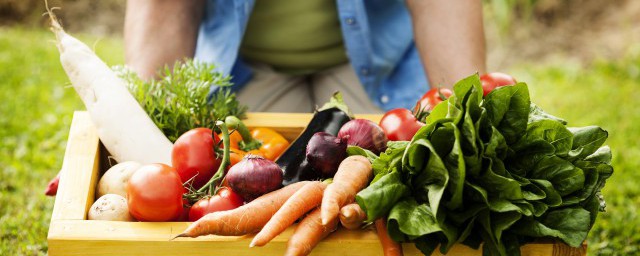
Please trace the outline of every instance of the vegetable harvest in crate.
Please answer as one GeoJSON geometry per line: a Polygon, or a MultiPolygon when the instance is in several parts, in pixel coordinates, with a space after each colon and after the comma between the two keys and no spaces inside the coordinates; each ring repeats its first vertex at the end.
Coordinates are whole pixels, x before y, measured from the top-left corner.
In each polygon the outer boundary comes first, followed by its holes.
{"type": "Polygon", "coordinates": [[[236,99],[234,94],[224,89],[209,94],[209,85],[229,86],[228,78],[215,72],[213,66],[188,60],[165,72],[160,80],[145,82],[123,69],[111,70],[84,44],[65,33],[51,14],[52,24],[64,68],[90,114],[100,139],[118,164],[104,173],[98,183],[96,200],[89,212],[89,219],[119,221],[194,221],[171,240],[208,235],[237,236],[256,233],[252,241],[247,240],[247,248],[264,246],[298,221],[287,243],[286,255],[306,255],[326,237],[341,227],[352,230],[376,228],[385,255],[402,254],[401,242],[413,242],[422,253],[428,255],[438,248],[445,254],[456,242],[482,249],[484,255],[519,255],[521,245],[540,237],[553,237],[575,247],[583,243],[598,214],[606,206],[599,192],[612,173],[610,148],[602,145],[609,134],[599,127],[566,127],[567,122],[545,112],[530,101],[527,85],[483,84],[477,74],[457,82],[452,91],[438,90],[421,99],[414,110],[391,110],[385,117],[402,117],[412,126],[382,120],[379,125],[369,120],[354,118],[337,92],[313,117],[299,137],[290,143],[281,135],[267,128],[248,129],[241,120],[246,110],[236,99]]]}

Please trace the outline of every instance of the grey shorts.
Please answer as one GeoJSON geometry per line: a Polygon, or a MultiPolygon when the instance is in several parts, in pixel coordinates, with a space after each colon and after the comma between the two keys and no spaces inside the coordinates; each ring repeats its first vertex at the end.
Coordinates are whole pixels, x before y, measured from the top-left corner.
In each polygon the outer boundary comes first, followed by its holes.
{"type": "Polygon", "coordinates": [[[255,64],[251,65],[254,72],[254,77],[238,94],[238,98],[241,103],[248,105],[251,112],[277,112],[310,113],[317,107],[326,103],[335,91],[340,91],[352,112],[357,114],[368,113],[383,113],[383,111],[370,100],[350,64],[346,63],[314,74],[296,76],[277,72],[267,65],[255,64]]]}

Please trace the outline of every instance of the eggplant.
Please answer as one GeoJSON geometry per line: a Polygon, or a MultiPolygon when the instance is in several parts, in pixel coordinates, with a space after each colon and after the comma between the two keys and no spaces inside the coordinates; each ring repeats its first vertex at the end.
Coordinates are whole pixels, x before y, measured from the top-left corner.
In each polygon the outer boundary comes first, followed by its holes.
{"type": "Polygon", "coordinates": [[[306,158],[306,148],[309,141],[314,134],[318,132],[325,132],[337,137],[339,130],[344,124],[353,119],[353,116],[345,105],[339,92],[336,92],[330,100],[324,106],[317,110],[310,122],[302,133],[298,137],[285,151],[276,161],[276,162],[284,172],[283,185],[284,186],[300,181],[307,180],[314,180],[322,178],[320,174],[312,169],[306,158]]]}

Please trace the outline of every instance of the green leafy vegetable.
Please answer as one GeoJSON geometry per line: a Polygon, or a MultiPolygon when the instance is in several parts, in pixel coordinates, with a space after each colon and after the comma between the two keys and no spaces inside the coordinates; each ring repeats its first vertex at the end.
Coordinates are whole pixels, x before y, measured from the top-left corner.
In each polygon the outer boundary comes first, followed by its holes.
{"type": "Polygon", "coordinates": [[[229,77],[214,71],[216,66],[191,60],[176,63],[173,69],[165,68],[159,79],[150,81],[143,81],[133,72],[123,67],[114,67],[115,71],[128,83],[129,90],[154,122],[173,143],[184,132],[197,127],[203,127],[214,128],[216,120],[224,119],[226,116],[233,115],[244,119],[247,108],[238,102],[235,95],[226,88],[231,85],[229,77]],[[210,94],[210,86],[222,87],[210,94]]]}
{"type": "Polygon", "coordinates": [[[394,240],[415,242],[416,247],[426,254],[430,254],[439,246],[442,253],[446,253],[456,241],[476,248],[483,244],[484,255],[520,255],[519,248],[523,243],[538,237],[553,237],[575,247],[584,241],[598,214],[605,206],[600,191],[613,172],[610,149],[603,145],[608,136],[607,132],[596,126],[568,128],[564,120],[547,113],[530,101],[527,85],[523,83],[496,88],[483,99],[479,77],[475,75],[457,82],[452,96],[435,107],[431,115],[426,118],[428,125],[420,129],[411,141],[393,144],[377,158],[364,151],[353,149],[353,153],[368,156],[373,164],[375,178],[369,187],[357,194],[356,201],[366,211],[369,221],[387,215],[388,233],[394,240]]]}

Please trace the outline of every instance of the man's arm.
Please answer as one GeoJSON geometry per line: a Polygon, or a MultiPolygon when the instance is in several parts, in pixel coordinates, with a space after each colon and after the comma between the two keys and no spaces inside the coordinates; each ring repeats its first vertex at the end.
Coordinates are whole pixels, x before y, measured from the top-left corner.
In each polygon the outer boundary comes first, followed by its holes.
{"type": "Polygon", "coordinates": [[[186,57],[190,58],[194,56],[198,30],[204,7],[204,0],[128,0],[126,9],[124,33],[126,64],[136,72],[141,78],[146,79],[154,78],[159,68],[169,65],[186,57]]]}
{"type": "Polygon", "coordinates": [[[439,0],[407,0],[407,5],[412,15],[415,41],[422,61],[430,83],[432,87],[441,86],[452,87],[456,81],[475,72],[482,74],[486,72],[486,64],[485,41],[482,14],[482,0],[459,0],[455,1],[439,0]]]}

